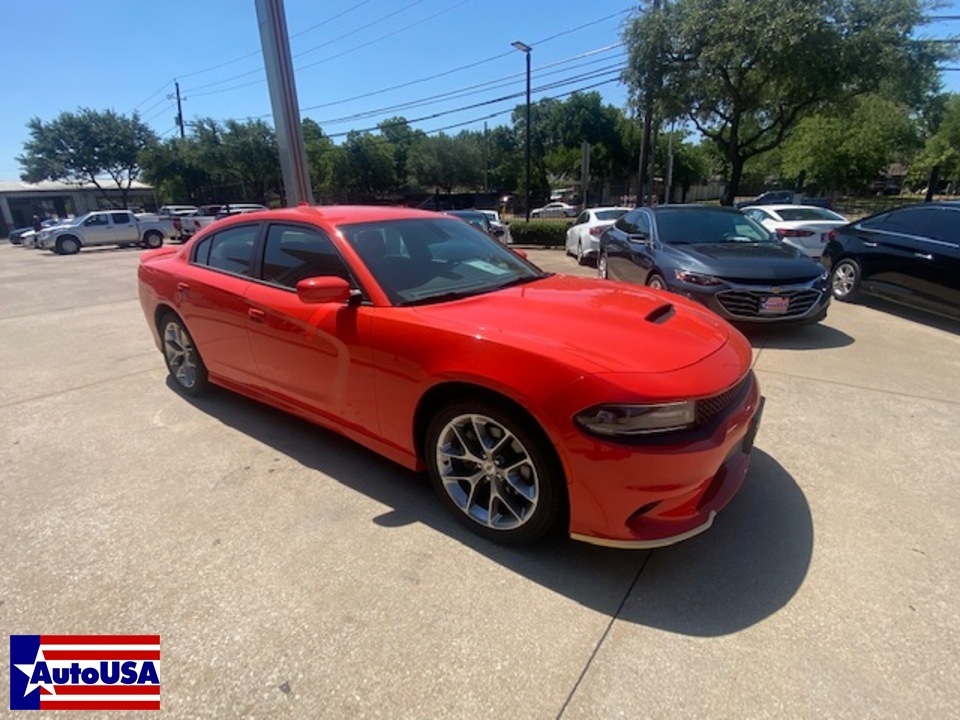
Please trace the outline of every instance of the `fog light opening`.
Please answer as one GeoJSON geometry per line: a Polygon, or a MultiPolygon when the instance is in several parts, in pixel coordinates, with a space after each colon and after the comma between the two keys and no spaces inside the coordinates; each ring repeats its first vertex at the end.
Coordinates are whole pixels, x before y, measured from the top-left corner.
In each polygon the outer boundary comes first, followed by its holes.
{"type": "Polygon", "coordinates": [[[627,527],[633,528],[641,522],[642,516],[652,510],[662,502],[660,501],[653,501],[642,506],[629,516],[626,522],[627,527]]]}

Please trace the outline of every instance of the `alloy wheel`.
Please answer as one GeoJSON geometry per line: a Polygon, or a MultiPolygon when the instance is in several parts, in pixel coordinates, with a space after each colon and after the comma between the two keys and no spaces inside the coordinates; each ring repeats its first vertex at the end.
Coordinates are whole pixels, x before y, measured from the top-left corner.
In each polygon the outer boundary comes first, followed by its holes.
{"type": "Polygon", "coordinates": [[[455,506],[477,524],[496,531],[510,531],[521,527],[533,516],[540,500],[540,481],[535,463],[528,450],[516,435],[495,419],[481,414],[463,414],[452,418],[441,429],[435,445],[437,467],[443,489],[455,506]]]}
{"type": "Polygon", "coordinates": [[[192,389],[197,385],[199,369],[196,360],[196,350],[189,335],[180,323],[176,321],[170,321],[165,324],[164,337],[164,354],[172,374],[178,383],[186,389],[192,389]]]}
{"type": "Polygon", "coordinates": [[[856,267],[848,261],[842,261],[835,266],[832,275],[832,289],[836,298],[845,298],[851,295],[856,288],[858,280],[858,275],[856,267]]]}

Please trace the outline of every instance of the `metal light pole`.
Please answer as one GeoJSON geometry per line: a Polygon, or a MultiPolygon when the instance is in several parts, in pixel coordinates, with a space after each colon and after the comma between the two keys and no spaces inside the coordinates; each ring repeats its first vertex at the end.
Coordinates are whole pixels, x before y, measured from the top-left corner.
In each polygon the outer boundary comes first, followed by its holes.
{"type": "Polygon", "coordinates": [[[526,221],[529,222],[530,218],[531,188],[530,184],[531,166],[531,56],[532,48],[524,43],[516,41],[511,44],[516,49],[525,53],[526,59],[526,123],[525,156],[526,200],[525,204],[526,216],[526,221]]]}
{"type": "Polygon", "coordinates": [[[263,53],[276,131],[287,206],[294,207],[303,202],[313,205],[313,198],[306,158],[286,22],[283,0],[255,0],[263,53]]]}

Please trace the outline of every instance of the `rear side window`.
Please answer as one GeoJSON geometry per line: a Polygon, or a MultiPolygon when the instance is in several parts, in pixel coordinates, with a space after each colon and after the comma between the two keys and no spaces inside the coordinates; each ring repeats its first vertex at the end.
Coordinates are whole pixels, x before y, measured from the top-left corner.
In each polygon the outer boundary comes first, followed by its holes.
{"type": "Polygon", "coordinates": [[[910,235],[923,235],[926,227],[931,219],[930,213],[935,211],[929,208],[909,207],[885,213],[862,222],[864,228],[910,235]]]}
{"type": "Polygon", "coordinates": [[[206,265],[212,268],[240,275],[251,275],[254,246],[256,242],[259,230],[259,225],[245,225],[226,229],[201,242],[195,250],[194,262],[206,265]]]}
{"type": "Polygon", "coordinates": [[[932,212],[931,218],[925,234],[932,239],[952,244],[956,246],[960,246],[960,210],[944,208],[939,208],[932,212]]]}
{"type": "Polygon", "coordinates": [[[127,224],[131,222],[131,216],[127,213],[111,213],[111,218],[115,224],[127,224]]]}
{"type": "Polygon", "coordinates": [[[336,276],[351,281],[347,269],[329,237],[317,229],[290,225],[271,225],[268,231],[264,252],[262,278],[267,282],[293,288],[303,279],[320,276],[336,276]]]}

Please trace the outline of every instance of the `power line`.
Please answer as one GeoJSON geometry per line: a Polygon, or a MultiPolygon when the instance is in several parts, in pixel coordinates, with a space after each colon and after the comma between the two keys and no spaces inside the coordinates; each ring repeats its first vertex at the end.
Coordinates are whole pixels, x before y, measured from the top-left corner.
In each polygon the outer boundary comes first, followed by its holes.
{"type": "MultiPolygon", "coordinates": [[[[353,114],[332,119],[316,120],[322,126],[334,125],[393,112],[400,110],[434,104],[447,100],[455,99],[472,93],[472,91],[486,87],[486,89],[495,89],[513,84],[512,79],[508,82],[492,81],[431,97],[353,114]]],[[[568,81],[576,81],[590,75],[597,76],[611,72],[620,72],[627,65],[624,61],[592,71],[584,75],[567,78],[568,81]]],[[[556,70],[549,73],[538,73],[538,77],[543,77],[560,73],[565,70],[556,70]]],[[[508,96],[513,97],[525,95],[525,91],[508,96]]],[[[519,75],[525,76],[525,72],[519,75]]]]}
{"type": "MultiPolygon", "coordinates": [[[[495,118],[513,112],[515,108],[509,108],[485,115],[427,131],[420,131],[428,135],[474,124],[495,118]]],[[[615,78],[582,87],[552,96],[541,98],[541,100],[557,100],[574,94],[606,85],[619,80],[615,78]]],[[[383,125],[358,131],[351,130],[327,135],[327,138],[344,137],[353,132],[369,132],[382,129],[382,127],[391,127],[396,123],[388,123],[383,125]]],[[[387,138],[378,138],[374,141],[378,144],[386,144],[392,142],[387,138]]],[[[424,120],[422,119],[407,121],[408,124],[424,120]]]]}
{"type": "MultiPolygon", "coordinates": [[[[262,72],[262,68],[195,87],[190,90],[192,97],[200,97],[238,90],[265,82],[265,78],[206,92],[196,92],[262,72]]],[[[429,17],[359,46],[354,47],[323,59],[295,69],[299,72],[363,48],[381,40],[404,31],[464,4],[462,3],[437,13],[429,17]]],[[[515,54],[512,49],[496,55],[424,78],[401,84],[390,89],[398,89],[445,76],[497,60],[515,54]]],[[[535,41],[533,45],[541,45],[561,37],[580,31],[584,28],[599,24],[632,11],[628,8],[586,23],[581,23],[576,26],[535,41]]],[[[382,90],[351,98],[356,99],[383,92],[382,90]]],[[[336,38],[333,42],[357,31],[352,31],[346,35],[336,38]]],[[[306,52],[294,54],[294,58],[302,56],[306,52]]],[[[397,13],[392,14],[379,19],[378,22],[397,13]]],[[[363,29],[376,23],[372,23],[363,29]]]]}
{"type": "MultiPolygon", "coordinates": [[[[374,21],[332,39],[321,45],[316,46],[307,50],[293,54],[293,59],[339,41],[376,25],[398,14],[402,13],[423,2],[425,0],[413,0],[415,1],[387,15],[379,17],[374,21]]],[[[263,66],[259,68],[192,88],[192,92],[195,97],[211,94],[218,91],[204,93],[197,93],[197,91],[212,87],[253,75],[265,72],[263,66]]],[[[256,81],[234,87],[238,88],[267,81],[263,78],[256,81]]]]}
{"type": "MultiPolygon", "coordinates": [[[[178,75],[181,80],[185,78],[192,77],[226,67],[251,57],[258,56],[261,54],[262,50],[255,50],[219,64],[198,70],[178,75]]],[[[291,38],[301,36],[315,29],[323,26],[369,3],[372,0],[364,0],[341,12],[290,36],[291,38]]]]}
{"type": "MultiPolygon", "coordinates": [[[[406,125],[438,118],[476,108],[492,105],[525,96],[525,91],[481,102],[459,107],[404,121],[406,125]]],[[[608,73],[587,73],[582,76],[558,81],[532,89],[535,92],[541,92],[588,79],[594,79],[608,73]]],[[[380,125],[374,127],[348,131],[326,135],[330,138],[344,136],[352,132],[369,132],[380,129],[380,125]]],[[[614,77],[596,84],[570,91],[565,94],[570,94],[601,85],[619,81],[619,77],[614,77]]],[[[383,127],[390,127],[393,123],[385,123],[383,127]]],[[[556,98],[541,98],[541,100],[556,98]]]]}
{"type": "MultiPolygon", "coordinates": [[[[145,99],[139,103],[131,110],[131,114],[136,111],[139,107],[143,105],[157,95],[165,90],[169,85],[171,81],[166,81],[158,90],[154,92],[145,99]]],[[[149,110],[145,111],[146,112],[150,111],[149,110]]]]}

